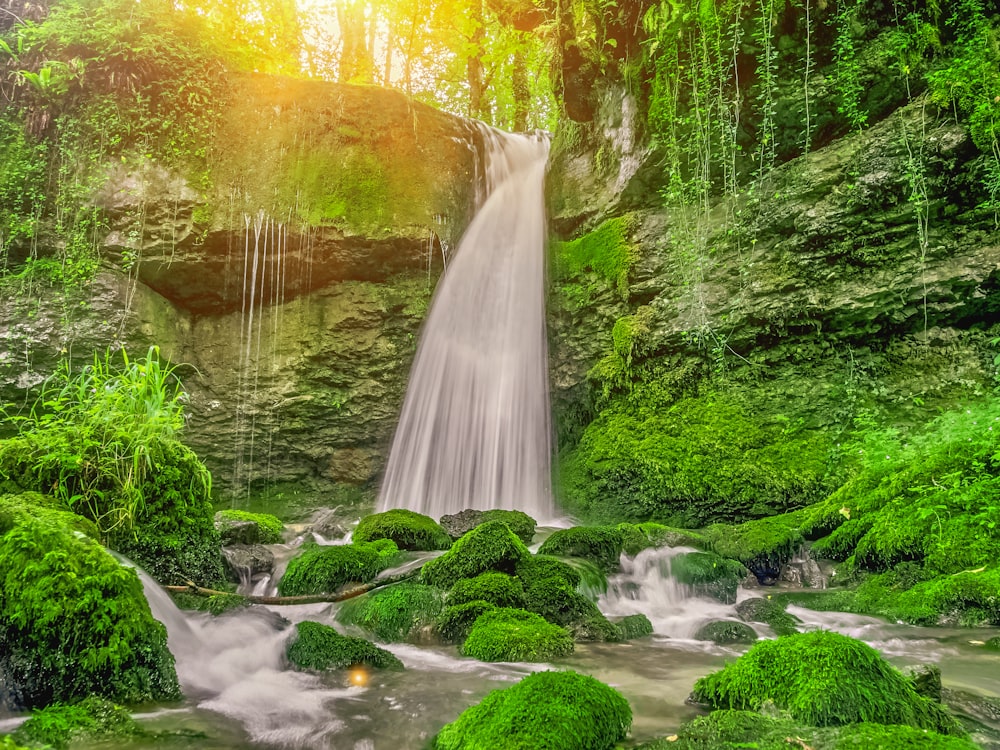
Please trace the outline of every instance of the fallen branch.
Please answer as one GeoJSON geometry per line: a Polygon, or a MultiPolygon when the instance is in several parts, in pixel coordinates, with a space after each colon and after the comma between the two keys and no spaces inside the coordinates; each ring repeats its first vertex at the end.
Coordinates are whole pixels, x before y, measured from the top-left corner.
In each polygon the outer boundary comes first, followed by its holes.
{"type": "MultiPolygon", "coordinates": [[[[296,596],[243,596],[248,603],[270,605],[290,605],[320,603],[332,603],[344,601],[361,595],[373,590],[405,580],[412,578],[419,574],[421,568],[409,571],[393,576],[389,576],[348,590],[337,594],[304,595],[296,596]]],[[[186,585],[163,586],[166,591],[173,593],[185,593],[208,597],[213,596],[237,596],[237,594],[201,587],[188,580],[186,585]]]]}

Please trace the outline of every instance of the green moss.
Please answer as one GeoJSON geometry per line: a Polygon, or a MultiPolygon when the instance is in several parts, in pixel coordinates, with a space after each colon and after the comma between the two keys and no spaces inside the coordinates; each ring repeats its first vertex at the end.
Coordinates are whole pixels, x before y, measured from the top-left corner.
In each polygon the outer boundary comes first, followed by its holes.
{"type": "Polygon", "coordinates": [[[467,638],[468,634],[476,620],[483,614],[496,608],[494,604],[484,601],[471,601],[459,605],[449,606],[442,611],[435,625],[435,631],[443,641],[454,643],[462,643],[467,638]]]}
{"type": "Polygon", "coordinates": [[[621,635],[621,640],[631,640],[653,634],[653,627],[648,617],[642,614],[635,614],[633,615],[628,615],[613,623],[618,629],[621,635]]]}
{"type": "Polygon", "coordinates": [[[594,602],[570,586],[558,576],[534,580],[525,592],[525,609],[540,615],[550,622],[567,628],[573,635],[576,641],[617,641],[621,639],[620,632],[599,610],[594,602]]]}
{"type": "Polygon", "coordinates": [[[868,723],[844,728],[832,746],[832,750],[974,750],[978,746],[963,737],[947,736],[930,730],[907,726],[890,726],[868,723]]]}
{"type": "Polygon", "coordinates": [[[14,740],[29,745],[50,746],[56,750],[66,750],[71,744],[82,740],[99,741],[110,737],[121,738],[133,737],[144,734],[126,709],[98,697],[88,697],[78,703],[71,705],[55,704],[35,712],[13,735],[14,740]]]}
{"type": "Polygon", "coordinates": [[[988,639],[984,644],[984,647],[989,650],[1000,651],[1000,636],[999,636],[988,639]]]}
{"type": "Polygon", "coordinates": [[[909,725],[956,735],[962,734],[957,722],[939,705],[917,695],[911,683],[872,648],[861,642],[832,632],[817,631],[760,642],[737,661],[697,682],[694,688],[694,698],[715,708],[759,710],[768,700],[797,720],[815,726],[839,725],[865,722],[909,725]]]}
{"type": "Polygon", "coordinates": [[[409,510],[401,509],[394,509],[385,512],[367,516],[362,519],[355,530],[352,537],[355,542],[367,542],[382,539],[390,539],[402,550],[448,550],[452,543],[450,536],[431,518],[409,510]]]}
{"type": "Polygon", "coordinates": [[[483,512],[481,523],[492,521],[499,521],[505,524],[514,534],[526,544],[530,544],[534,536],[536,525],[536,521],[524,512],[516,510],[492,509],[483,512]]]}
{"type": "Polygon", "coordinates": [[[537,614],[518,609],[498,608],[484,613],[475,621],[462,647],[462,654],[486,661],[520,661],[539,662],[567,655],[574,651],[573,639],[566,629],[550,623],[537,614]]]}
{"type": "Polygon", "coordinates": [[[741,562],[762,582],[778,579],[782,566],[791,559],[804,541],[798,527],[800,518],[795,514],[784,515],[751,521],[734,526],[717,524],[703,530],[703,537],[714,552],[721,556],[741,562]]]}
{"type": "MultiPolygon", "coordinates": [[[[233,509],[218,511],[215,517],[216,521],[222,521],[224,529],[226,521],[241,522],[247,522],[253,524],[253,530],[250,535],[230,540],[231,541],[246,544],[273,544],[280,543],[284,526],[280,519],[273,515],[265,513],[255,513],[233,509]]],[[[227,537],[223,533],[223,540],[227,537]]]]}
{"type": "Polygon", "coordinates": [[[578,569],[562,560],[554,557],[538,554],[526,558],[519,563],[516,569],[516,575],[521,581],[525,589],[529,588],[534,582],[548,578],[557,578],[563,582],[572,589],[576,589],[581,583],[581,575],[578,569]]]}
{"type": "Polygon", "coordinates": [[[516,578],[502,573],[488,572],[470,579],[462,579],[455,584],[448,597],[448,602],[450,606],[458,605],[477,600],[486,601],[498,607],[521,608],[524,604],[524,589],[521,582],[516,578]]]}
{"type": "Polygon", "coordinates": [[[31,750],[28,748],[19,744],[9,735],[0,735],[0,750],[31,750]]]}
{"type": "Polygon", "coordinates": [[[343,669],[362,664],[376,669],[403,670],[403,664],[393,654],[363,639],[343,636],[331,627],[311,621],[304,621],[296,625],[296,635],[286,648],[287,659],[297,668],[315,670],[343,669]]]}
{"type": "Polygon", "coordinates": [[[397,552],[394,543],[383,539],[381,543],[324,546],[313,544],[304,545],[302,552],[290,561],[287,569],[278,584],[278,590],[283,595],[329,594],[352,582],[368,582],[389,565],[397,552]]]}
{"type": "Polygon", "coordinates": [[[778,636],[792,634],[798,632],[797,627],[801,620],[785,612],[785,605],[770,598],[763,598],[755,597],[741,601],[736,608],[737,615],[743,620],[749,622],[758,622],[768,624],[778,636]]]}
{"type": "Polygon", "coordinates": [[[371,632],[384,641],[390,642],[405,641],[422,628],[432,626],[442,609],[443,595],[440,590],[430,586],[407,581],[389,586],[347,601],[342,604],[337,614],[338,621],[347,624],[355,624],[371,632]]]}
{"type": "Polygon", "coordinates": [[[606,526],[602,527],[576,527],[558,530],[545,540],[539,549],[539,554],[583,558],[594,562],[605,570],[613,570],[617,569],[624,544],[623,533],[616,527],[606,526]]]}
{"type": "Polygon", "coordinates": [[[712,553],[700,552],[692,552],[678,555],[672,558],[670,562],[671,575],[680,583],[692,587],[696,595],[708,596],[728,604],[735,604],[738,585],[748,574],[747,569],[740,562],[723,558],[712,553]]]}
{"type": "Polygon", "coordinates": [[[423,567],[421,577],[425,583],[443,588],[450,588],[462,578],[471,578],[485,572],[493,571],[514,573],[519,563],[530,558],[530,554],[521,540],[503,522],[491,521],[478,526],[456,541],[450,550],[443,555],[426,563],[423,567]]]}
{"type": "Polygon", "coordinates": [[[555,260],[556,278],[561,280],[580,275],[588,271],[595,273],[598,277],[614,285],[624,300],[628,296],[629,273],[637,257],[636,247],[631,241],[631,236],[637,227],[637,219],[632,213],[604,221],[595,230],[572,241],[553,243],[553,256],[555,260]]]}
{"type": "Polygon", "coordinates": [[[727,620],[716,620],[705,624],[698,628],[693,637],[696,640],[713,642],[717,644],[754,643],[757,639],[757,634],[751,627],[742,622],[727,620]]]}
{"type": "Polygon", "coordinates": [[[524,748],[546,748],[550,750],[610,750],[629,732],[632,716],[628,703],[617,691],[591,677],[571,672],[543,672],[529,675],[512,687],[490,693],[477,705],[466,710],[453,722],[442,729],[434,744],[435,750],[471,750],[475,748],[489,748],[493,750],[520,750],[524,748]]]}
{"type": "Polygon", "coordinates": [[[166,646],[166,630],[151,614],[135,570],[121,566],[99,543],[79,533],[71,524],[62,522],[65,514],[35,505],[30,494],[19,509],[14,498],[4,497],[0,519],[0,674],[5,675],[6,689],[14,705],[33,707],[60,701],[73,701],[92,694],[127,703],[180,698],[172,656],[166,646]]]}

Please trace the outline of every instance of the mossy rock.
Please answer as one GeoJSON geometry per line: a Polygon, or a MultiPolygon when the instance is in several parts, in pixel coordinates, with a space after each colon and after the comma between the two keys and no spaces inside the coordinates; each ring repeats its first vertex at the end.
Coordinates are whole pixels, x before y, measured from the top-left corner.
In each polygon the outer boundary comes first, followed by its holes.
{"type": "Polygon", "coordinates": [[[525,609],[540,615],[550,622],[567,628],[577,641],[608,641],[613,642],[621,640],[620,632],[599,610],[596,604],[585,596],[569,586],[563,579],[554,576],[533,581],[525,592],[525,609]]]}
{"type": "Polygon", "coordinates": [[[743,622],[728,620],[713,620],[699,627],[693,636],[694,640],[713,642],[720,645],[753,643],[759,638],[753,628],[743,622]]]}
{"type": "Polygon", "coordinates": [[[737,525],[716,524],[705,529],[703,534],[712,551],[723,557],[739,561],[754,574],[760,583],[771,583],[778,579],[783,565],[791,559],[805,541],[799,529],[797,516],[786,515],[750,521],[737,525]]]}
{"type": "Polygon", "coordinates": [[[173,657],[167,649],[165,628],[153,618],[135,570],[120,565],[99,543],[79,532],[69,514],[34,504],[32,495],[4,498],[0,518],[0,670],[10,705],[20,708],[31,708],[57,702],[72,702],[93,695],[128,704],[176,700],[180,697],[173,657]]]}
{"type": "Polygon", "coordinates": [[[514,577],[503,573],[493,572],[487,572],[473,578],[463,579],[457,582],[449,594],[447,603],[452,606],[478,600],[487,601],[497,607],[522,608],[524,604],[525,594],[521,581],[514,577]]]}
{"type": "Polygon", "coordinates": [[[210,596],[202,596],[185,592],[171,592],[171,597],[178,608],[193,611],[207,612],[215,616],[223,615],[229,612],[251,606],[250,600],[246,597],[233,593],[221,593],[210,596]]]}
{"type": "Polygon", "coordinates": [[[483,614],[496,609],[495,605],[489,602],[480,600],[467,602],[459,605],[445,607],[439,616],[434,627],[435,632],[441,640],[451,643],[460,643],[464,642],[475,621],[483,614]]]}
{"type": "Polygon", "coordinates": [[[285,596],[331,594],[347,584],[369,582],[390,564],[398,552],[394,544],[387,539],[376,543],[344,545],[318,545],[310,543],[304,546],[302,552],[290,561],[286,571],[278,583],[279,593],[285,596]]]}
{"type": "Polygon", "coordinates": [[[573,639],[567,630],[549,622],[537,614],[518,609],[498,608],[483,613],[474,623],[462,647],[462,654],[484,661],[518,661],[539,662],[568,655],[574,651],[573,639]]]}
{"type": "Polygon", "coordinates": [[[562,581],[572,589],[576,589],[581,583],[581,573],[577,568],[558,558],[544,555],[532,555],[519,563],[516,569],[516,574],[525,589],[529,588],[534,582],[548,578],[556,578],[562,581]]]}
{"type": "Polygon", "coordinates": [[[537,522],[526,513],[517,510],[495,509],[483,511],[467,509],[456,514],[446,515],[441,518],[441,523],[451,538],[456,540],[477,526],[490,521],[501,521],[526,544],[530,544],[534,536],[537,522]]]}
{"type": "Polygon", "coordinates": [[[619,630],[622,640],[632,640],[638,638],[647,636],[653,634],[653,628],[652,624],[647,616],[643,614],[628,615],[613,623],[615,627],[619,630]]]}
{"type": "Polygon", "coordinates": [[[616,527],[608,526],[596,526],[594,527],[576,527],[558,530],[545,540],[539,549],[539,554],[561,557],[575,557],[589,560],[600,566],[603,570],[612,571],[618,568],[624,542],[623,532],[616,527]]]}
{"type": "Polygon", "coordinates": [[[530,558],[530,553],[521,540],[503,522],[491,521],[478,526],[455,542],[451,549],[443,555],[424,564],[420,577],[425,583],[449,590],[462,578],[472,578],[486,572],[494,571],[513,574],[520,563],[530,558]]]}
{"type": "Polygon", "coordinates": [[[217,512],[214,517],[214,524],[223,544],[275,544],[281,542],[283,527],[283,523],[274,515],[263,513],[255,513],[233,509],[228,509],[217,512]]]}
{"type": "Polygon", "coordinates": [[[410,581],[406,581],[371,592],[344,602],[337,613],[338,622],[360,626],[385,642],[399,642],[411,639],[422,629],[434,625],[443,607],[443,592],[437,588],[410,581]]]}
{"type": "Polygon", "coordinates": [[[56,704],[36,712],[11,735],[14,741],[35,747],[40,746],[63,750],[74,744],[85,740],[93,742],[117,738],[134,738],[144,733],[125,708],[98,697],[93,696],[71,705],[56,704]]]}
{"type": "Polygon", "coordinates": [[[430,517],[405,509],[395,509],[367,516],[361,519],[353,534],[354,543],[370,542],[380,539],[390,539],[402,550],[414,550],[425,551],[450,549],[452,542],[451,538],[443,528],[430,517]]]}
{"type": "Polygon", "coordinates": [[[17,743],[11,735],[2,735],[0,738],[0,750],[31,750],[31,749],[17,743]]]}
{"type": "Polygon", "coordinates": [[[434,743],[435,750],[471,750],[479,748],[494,750],[523,750],[527,748],[545,748],[549,750],[611,750],[626,736],[631,725],[632,713],[627,701],[619,692],[591,677],[568,671],[535,673],[526,677],[512,687],[491,692],[478,704],[465,710],[456,720],[443,728],[434,743]]]}
{"type": "Polygon", "coordinates": [[[759,642],[737,661],[697,681],[693,694],[694,699],[715,708],[758,710],[768,701],[787,711],[793,719],[815,726],[863,723],[905,724],[948,734],[962,735],[959,725],[940,705],[918,695],[910,682],[875,650],[860,641],[829,631],[816,631],[759,642]]]}
{"type": "Polygon", "coordinates": [[[736,615],[746,622],[757,622],[769,625],[777,636],[792,634],[798,632],[799,619],[785,611],[785,605],[772,600],[759,597],[753,597],[742,601],[736,605],[736,615]]]}
{"type": "Polygon", "coordinates": [[[710,597],[727,604],[735,604],[739,585],[749,572],[739,561],[725,559],[713,553],[701,552],[692,552],[679,554],[671,559],[670,566],[671,574],[678,582],[690,587],[695,595],[710,597]]]}
{"type": "Polygon", "coordinates": [[[989,650],[1000,651],[1000,636],[999,636],[988,639],[984,644],[984,647],[989,650]]]}
{"type": "Polygon", "coordinates": [[[290,663],[298,669],[316,670],[320,671],[346,669],[360,664],[377,669],[403,670],[403,663],[390,652],[363,639],[344,636],[331,627],[311,621],[304,621],[296,625],[297,634],[286,648],[286,654],[290,663]]]}
{"type": "Polygon", "coordinates": [[[899,725],[863,724],[821,728],[806,726],[789,719],[740,710],[719,710],[686,723],[670,738],[642,744],[635,750],[779,750],[805,746],[815,750],[973,750],[977,746],[965,738],[944,735],[928,730],[899,725]],[[789,744],[789,738],[795,738],[795,744],[789,744]]]}

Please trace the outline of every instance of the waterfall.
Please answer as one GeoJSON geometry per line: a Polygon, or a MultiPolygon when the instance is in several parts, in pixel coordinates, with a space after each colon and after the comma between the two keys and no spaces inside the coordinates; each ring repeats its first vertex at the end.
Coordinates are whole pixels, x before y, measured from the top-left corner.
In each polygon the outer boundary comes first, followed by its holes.
{"type": "Polygon", "coordinates": [[[463,237],[437,289],[422,334],[380,494],[379,509],[407,508],[436,518],[468,508],[517,508],[543,520],[554,516],[550,487],[550,424],[544,303],[545,241],[544,182],[549,143],[544,138],[487,131],[486,198],[463,237]]]}

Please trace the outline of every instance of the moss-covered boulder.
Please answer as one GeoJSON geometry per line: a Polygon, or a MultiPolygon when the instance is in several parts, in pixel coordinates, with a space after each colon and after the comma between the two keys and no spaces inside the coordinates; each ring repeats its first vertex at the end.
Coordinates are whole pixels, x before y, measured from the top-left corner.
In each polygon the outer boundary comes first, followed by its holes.
{"type": "Polygon", "coordinates": [[[714,620],[701,625],[692,636],[696,640],[713,642],[720,645],[754,643],[758,637],[753,628],[743,622],[728,620],[714,620]]]}
{"type": "Polygon", "coordinates": [[[423,567],[421,577],[425,583],[447,589],[463,578],[471,578],[485,572],[494,571],[511,574],[515,572],[519,564],[530,558],[530,554],[522,541],[502,522],[490,521],[477,527],[462,537],[443,555],[426,563],[423,567]]]}
{"type": "Polygon", "coordinates": [[[544,555],[532,555],[519,563],[516,569],[516,575],[526,589],[530,587],[534,582],[548,578],[557,578],[573,589],[577,588],[582,582],[581,572],[575,567],[558,558],[544,555]]]}
{"type": "Polygon", "coordinates": [[[239,544],[243,545],[266,544],[274,544],[280,542],[283,528],[283,524],[276,516],[265,513],[255,513],[234,509],[226,509],[216,513],[214,517],[214,524],[223,544],[239,544]]]}
{"type": "Polygon", "coordinates": [[[610,526],[598,526],[596,527],[575,527],[554,532],[539,548],[539,554],[563,557],[577,557],[592,561],[606,571],[617,569],[624,543],[623,532],[617,528],[610,526]]]}
{"type": "Polygon", "coordinates": [[[512,687],[490,693],[478,704],[466,710],[453,722],[443,728],[434,743],[435,750],[471,750],[482,748],[493,750],[522,750],[526,748],[544,748],[550,750],[610,750],[628,733],[633,715],[627,701],[619,692],[591,677],[567,671],[535,673],[526,677],[512,687]]]}
{"type": "Polygon", "coordinates": [[[517,510],[493,509],[484,511],[467,509],[458,513],[443,516],[440,520],[442,526],[453,539],[458,539],[472,529],[484,523],[491,521],[501,521],[526,544],[530,544],[535,533],[536,521],[525,513],[517,510]]]}
{"type": "Polygon", "coordinates": [[[621,641],[621,633],[599,610],[595,603],[558,577],[553,576],[533,581],[526,590],[524,608],[540,615],[550,622],[567,628],[577,641],[621,641]]]}
{"type": "Polygon", "coordinates": [[[671,573],[678,582],[690,587],[695,595],[713,598],[727,604],[735,604],[739,584],[748,574],[746,567],[738,561],[725,559],[712,553],[700,552],[682,553],[671,559],[670,566],[671,573]]]}
{"type": "Polygon", "coordinates": [[[119,564],[97,541],[81,533],[79,519],[70,512],[55,510],[32,494],[0,497],[0,668],[6,699],[15,709],[44,706],[56,701],[71,702],[93,695],[128,704],[179,699],[180,695],[172,656],[166,646],[166,630],[152,616],[136,572],[119,564]]]}
{"type": "Polygon", "coordinates": [[[758,710],[767,702],[772,702],[798,721],[815,726],[861,723],[904,724],[949,734],[962,734],[957,722],[938,704],[918,695],[910,681],[867,644],[829,631],[815,631],[760,642],[734,663],[699,680],[695,685],[693,695],[696,700],[715,708],[758,710]]]}
{"type": "Polygon", "coordinates": [[[769,625],[777,636],[786,635],[798,632],[799,619],[785,611],[785,605],[772,600],[759,597],[753,597],[742,601],[736,605],[736,615],[745,622],[757,622],[769,625]]]}
{"type": "Polygon", "coordinates": [[[520,608],[524,606],[525,594],[521,581],[517,578],[503,573],[493,572],[487,572],[473,578],[463,579],[457,582],[449,594],[447,603],[451,606],[458,605],[478,600],[486,601],[498,607],[520,608]]]}
{"type": "Polygon", "coordinates": [[[12,736],[13,740],[35,747],[40,746],[64,750],[74,743],[85,741],[96,743],[116,738],[133,738],[143,735],[143,731],[125,708],[98,697],[93,696],[71,705],[56,704],[35,712],[12,736]]]}
{"type": "Polygon", "coordinates": [[[342,604],[337,614],[338,622],[360,626],[386,642],[405,641],[414,638],[420,630],[433,626],[443,607],[443,592],[437,588],[413,582],[406,581],[348,600],[342,604]]]}
{"type": "Polygon", "coordinates": [[[999,636],[988,639],[984,644],[985,648],[989,650],[1000,651],[1000,636],[999,636]]]}
{"type": "Polygon", "coordinates": [[[452,643],[460,643],[464,642],[475,621],[484,613],[496,609],[495,605],[486,601],[478,600],[452,606],[445,607],[435,623],[434,632],[442,641],[452,643]]]}
{"type": "Polygon", "coordinates": [[[353,539],[357,544],[382,539],[390,539],[402,550],[448,550],[452,543],[451,538],[443,528],[430,517],[405,509],[393,509],[388,511],[367,516],[361,519],[353,534],[353,539]]]}
{"type": "Polygon", "coordinates": [[[790,560],[805,541],[799,529],[799,517],[794,513],[751,521],[736,525],[716,524],[703,530],[703,536],[712,551],[723,557],[739,561],[751,571],[761,583],[772,583],[778,579],[783,565],[790,560]]]}
{"type": "Polygon", "coordinates": [[[633,614],[616,621],[613,624],[620,632],[622,640],[631,640],[653,634],[653,628],[652,624],[647,616],[642,614],[633,614]]]}
{"type": "Polygon", "coordinates": [[[402,670],[404,665],[393,654],[363,639],[344,636],[331,627],[311,621],[304,621],[296,625],[296,634],[286,647],[286,654],[290,663],[298,669],[314,670],[345,669],[358,665],[363,665],[377,669],[402,670]]]}
{"type": "Polygon", "coordinates": [[[391,541],[385,540],[376,543],[344,545],[327,545],[306,544],[299,555],[292,559],[278,584],[278,590],[283,595],[312,595],[333,593],[348,583],[369,582],[391,563],[399,551],[391,541]]]}
{"type": "Polygon", "coordinates": [[[574,651],[573,638],[566,629],[550,623],[537,614],[518,609],[498,608],[484,613],[475,621],[462,647],[462,654],[486,661],[518,661],[539,662],[568,655],[574,651]]]}

